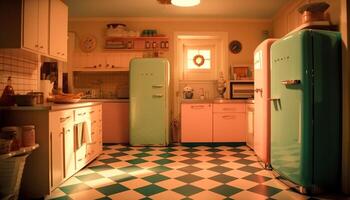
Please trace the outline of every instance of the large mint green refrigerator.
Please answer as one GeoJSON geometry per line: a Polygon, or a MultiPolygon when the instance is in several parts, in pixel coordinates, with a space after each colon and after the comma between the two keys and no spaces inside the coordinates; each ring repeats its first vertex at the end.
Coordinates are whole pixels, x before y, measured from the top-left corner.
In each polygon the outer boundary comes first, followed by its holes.
{"type": "Polygon", "coordinates": [[[339,186],[341,146],[340,140],[341,128],[341,51],[340,34],[337,32],[317,30],[303,30],[287,35],[274,43],[271,48],[271,164],[273,169],[301,192],[312,192],[321,189],[335,189],[339,186]]]}
{"type": "Polygon", "coordinates": [[[165,146],[169,144],[169,87],[170,69],[168,60],[163,58],[136,58],[131,60],[130,65],[130,72],[129,77],[130,87],[130,116],[129,114],[130,119],[129,123],[130,129],[130,145],[137,146],[165,146]]]}

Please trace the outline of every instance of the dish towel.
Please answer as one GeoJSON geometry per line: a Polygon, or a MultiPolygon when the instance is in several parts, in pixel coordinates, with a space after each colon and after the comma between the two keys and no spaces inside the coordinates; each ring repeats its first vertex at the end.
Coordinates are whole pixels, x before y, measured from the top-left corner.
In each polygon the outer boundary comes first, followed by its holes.
{"type": "Polygon", "coordinates": [[[91,128],[87,122],[83,122],[82,125],[83,137],[84,143],[92,143],[92,139],[91,128]]]}
{"type": "Polygon", "coordinates": [[[78,123],[80,124],[76,124],[74,125],[75,139],[75,145],[76,149],[79,149],[83,144],[83,123],[78,123]]]}

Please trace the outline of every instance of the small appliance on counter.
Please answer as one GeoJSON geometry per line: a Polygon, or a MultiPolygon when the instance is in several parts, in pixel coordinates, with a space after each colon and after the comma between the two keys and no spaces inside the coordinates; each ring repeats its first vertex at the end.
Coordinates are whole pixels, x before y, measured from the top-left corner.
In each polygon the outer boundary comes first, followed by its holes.
{"type": "Polygon", "coordinates": [[[192,99],[193,98],[193,94],[194,90],[193,91],[192,87],[186,86],[185,88],[184,86],[183,93],[183,98],[186,99],[192,99]]]}
{"type": "Polygon", "coordinates": [[[234,81],[230,81],[230,98],[233,99],[245,99],[254,98],[254,81],[250,80],[246,80],[236,81],[232,80],[234,81]]]}

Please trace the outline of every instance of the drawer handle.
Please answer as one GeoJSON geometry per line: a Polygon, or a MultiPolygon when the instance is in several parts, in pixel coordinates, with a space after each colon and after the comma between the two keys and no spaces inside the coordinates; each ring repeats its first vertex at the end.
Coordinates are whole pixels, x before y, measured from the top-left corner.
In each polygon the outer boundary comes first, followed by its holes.
{"type": "Polygon", "coordinates": [[[162,85],[152,85],[152,88],[162,88],[164,86],[162,85]]]}
{"type": "Polygon", "coordinates": [[[297,85],[301,83],[301,81],[299,80],[283,80],[280,82],[284,85],[297,85]]]}
{"type": "Polygon", "coordinates": [[[77,160],[79,161],[78,162],[82,161],[84,159],[81,158],[77,160]]]}
{"type": "Polygon", "coordinates": [[[163,94],[153,94],[152,97],[159,97],[157,98],[163,97],[163,94]]]}
{"type": "Polygon", "coordinates": [[[238,109],[235,108],[223,108],[223,110],[228,111],[233,111],[238,109]]]}
{"type": "Polygon", "coordinates": [[[191,106],[192,109],[203,109],[205,107],[202,105],[197,105],[195,106],[191,106]]]}
{"type": "Polygon", "coordinates": [[[90,114],[94,113],[96,111],[90,111],[90,114]]]}
{"type": "Polygon", "coordinates": [[[63,122],[69,119],[70,118],[72,117],[70,116],[66,117],[60,118],[60,122],[63,122]]]}
{"type": "Polygon", "coordinates": [[[232,115],[225,115],[221,117],[224,119],[234,119],[236,117],[232,115]]]}
{"type": "Polygon", "coordinates": [[[86,112],[82,113],[79,113],[78,116],[86,115],[86,112]]]}

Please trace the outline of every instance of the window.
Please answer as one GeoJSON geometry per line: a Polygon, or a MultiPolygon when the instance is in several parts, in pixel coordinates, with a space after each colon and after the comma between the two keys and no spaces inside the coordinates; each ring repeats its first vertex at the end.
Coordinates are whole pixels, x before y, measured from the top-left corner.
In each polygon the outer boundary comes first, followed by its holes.
{"type": "Polygon", "coordinates": [[[211,49],[202,49],[194,48],[190,48],[188,49],[187,50],[187,65],[186,63],[187,69],[194,70],[198,69],[205,70],[210,70],[212,67],[211,49]]]}

